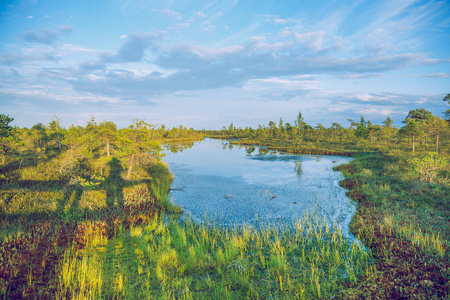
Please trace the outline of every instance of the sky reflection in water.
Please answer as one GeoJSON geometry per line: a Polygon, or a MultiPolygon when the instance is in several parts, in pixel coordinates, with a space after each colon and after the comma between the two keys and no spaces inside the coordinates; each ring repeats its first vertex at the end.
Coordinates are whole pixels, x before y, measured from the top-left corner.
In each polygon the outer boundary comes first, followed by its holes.
{"type": "Polygon", "coordinates": [[[166,151],[167,155],[164,159],[169,165],[170,170],[174,176],[171,195],[174,203],[181,206],[193,219],[200,222],[206,219],[212,223],[228,225],[235,224],[253,224],[257,221],[274,223],[282,220],[288,222],[302,216],[305,212],[319,219],[325,218],[327,223],[339,225],[345,235],[348,235],[348,225],[357,207],[345,194],[345,190],[339,186],[339,181],[343,178],[341,173],[332,170],[333,166],[349,162],[352,158],[336,156],[293,155],[270,151],[257,147],[253,148],[234,146],[219,140],[206,139],[201,142],[196,142],[192,148],[176,153],[166,151]],[[266,190],[277,197],[269,201],[271,197],[266,190]]]}

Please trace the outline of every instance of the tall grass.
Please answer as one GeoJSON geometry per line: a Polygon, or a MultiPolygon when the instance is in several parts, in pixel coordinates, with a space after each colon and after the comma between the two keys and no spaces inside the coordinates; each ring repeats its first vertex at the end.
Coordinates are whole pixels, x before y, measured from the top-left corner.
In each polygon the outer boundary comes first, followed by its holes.
{"type": "Polygon", "coordinates": [[[125,299],[170,298],[204,299],[279,298],[302,299],[339,297],[344,281],[355,282],[359,275],[370,273],[370,254],[357,243],[351,244],[337,229],[331,230],[325,223],[306,217],[289,226],[283,225],[270,225],[257,229],[247,227],[221,228],[193,223],[189,220],[182,222],[173,220],[166,222],[159,218],[144,226],[134,226],[127,232],[123,232],[100,247],[94,244],[80,251],[68,250],[63,263],[58,297],[62,298],[70,296],[80,299],[105,299],[116,298],[125,299]],[[89,268],[84,267],[89,261],[89,268]]]}

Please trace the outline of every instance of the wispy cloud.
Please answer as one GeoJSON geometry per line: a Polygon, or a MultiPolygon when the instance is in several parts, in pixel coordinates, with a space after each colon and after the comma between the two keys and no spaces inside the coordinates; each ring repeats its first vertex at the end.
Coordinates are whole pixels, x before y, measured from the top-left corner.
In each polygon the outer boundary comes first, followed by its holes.
{"type": "Polygon", "coordinates": [[[48,45],[52,44],[59,39],[60,36],[69,33],[74,29],[70,26],[65,25],[59,27],[55,29],[44,28],[40,29],[26,31],[22,32],[20,36],[24,41],[32,43],[44,44],[48,45]]]}
{"type": "MultiPolygon", "coordinates": [[[[281,89],[288,81],[273,78],[306,74],[333,74],[348,78],[368,77],[383,72],[416,66],[439,63],[439,60],[430,60],[425,53],[384,54],[360,56],[347,58],[335,57],[329,53],[322,52],[320,40],[324,33],[313,32],[299,43],[306,44],[310,51],[303,54],[297,52],[298,37],[294,35],[291,40],[270,44],[265,36],[256,36],[249,40],[246,45],[237,45],[216,48],[189,44],[176,44],[172,46],[163,46],[159,35],[148,33],[128,35],[116,53],[102,54],[98,61],[86,62],[79,66],[82,73],[76,74],[68,81],[76,90],[109,95],[116,93],[123,96],[145,97],[147,99],[153,96],[177,91],[219,88],[230,86],[243,86],[249,82],[277,83],[281,89]],[[166,76],[157,76],[149,72],[138,76],[127,68],[115,69],[107,66],[111,64],[139,62],[146,61],[146,49],[151,49],[151,63],[162,70],[167,70],[166,76]],[[92,73],[96,77],[88,77],[92,73]]],[[[300,84],[300,82],[289,81],[294,84],[300,84]]]]}
{"type": "MultiPolygon", "coordinates": [[[[218,0],[182,5],[176,0],[149,4],[145,1],[133,0],[112,4],[104,11],[99,12],[99,20],[111,20],[121,15],[123,22],[109,27],[107,32],[97,30],[109,25],[105,23],[93,27],[87,26],[75,12],[67,12],[64,17],[75,27],[54,25],[57,15],[53,13],[51,18],[43,18],[48,11],[19,11],[16,18],[34,17],[0,39],[0,100],[4,106],[5,100],[44,103],[46,99],[54,103],[103,103],[105,107],[123,108],[123,103],[132,103],[141,107],[156,103],[159,110],[171,103],[180,103],[179,119],[189,106],[190,121],[197,111],[208,103],[218,111],[243,115],[234,106],[244,109],[264,103],[256,112],[266,115],[294,111],[306,108],[315,119],[322,123],[331,114],[343,120],[364,114],[370,119],[379,120],[389,114],[399,118],[409,107],[424,106],[439,112],[443,111],[440,93],[448,86],[448,56],[445,52],[445,43],[450,25],[448,2],[433,0],[416,1],[402,0],[374,2],[359,0],[347,2],[329,1],[318,10],[316,6],[292,1],[282,7],[276,2],[261,2],[256,4],[233,0],[218,0]],[[115,15],[109,15],[108,11],[114,11],[115,15]]],[[[214,119],[226,121],[226,117],[215,115],[214,119]]],[[[167,108],[166,118],[172,119],[167,108]]]]}
{"type": "Polygon", "coordinates": [[[157,12],[166,17],[171,18],[176,20],[180,20],[182,19],[182,15],[180,13],[170,9],[164,8],[166,9],[152,9],[149,11],[156,12],[157,12]]]}
{"type": "Polygon", "coordinates": [[[42,61],[55,62],[59,61],[60,57],[53,48],[45,45],[40,45],[35,47],[23,49],[20,53],[0,53],[0,64],[9,65],[9,66],[20,65],[25,62],[42,61]]]}

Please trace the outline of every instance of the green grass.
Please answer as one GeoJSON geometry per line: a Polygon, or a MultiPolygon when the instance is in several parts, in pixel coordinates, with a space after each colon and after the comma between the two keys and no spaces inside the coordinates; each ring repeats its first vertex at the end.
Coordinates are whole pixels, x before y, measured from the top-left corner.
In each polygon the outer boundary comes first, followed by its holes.
{"type": "Polygon", "coordinates": [[[359,277],[357,283],[348,285],[343,291],[344,299],[379,298],[414,298],[433,299],[448,298],[450,293],[450,196],[450,158],[448,154],[448,145],[441,148],[440,161],[447,161],[447,167],[443,166],[436,170],[432,182],[421,181],[414,164],[432,155],[425,151],[413,153],[402,145],[393,143],[381,147],[363,142],[332,142],[328,140],[306,141],[281,140],[275,139],[257,140],[250,138],[240,138],[239,141],[230,141],[231,144],[258,144],[267,146],[271,150],[279,150],[294,153],[351,155],[355,157],[353,161],[337,168],[346,178],[340,184],[350,190],[346,193],[358,203],[358,208],[349,228],[373,253],[373,270],[370,274],[359,277]]]}
{"type": "Polygon", "coordinates": [[[63,298],[68,295],[81,299],[109,299],[113,298],[134,299],[176,299],[180,298],[193,299],[236,299],[254,298],[300,299],[342,297],[343,282],[356,282],[359,275],[371,273],[370,254],[358,244],[351,244],[340,234],[339,230],[331,230],[320,221],[313,220],[307,217],[296,222],[292,230],[288,230],[286,225],[269,225],[260,230],[245,227],[228,229],[195,224],[189,221],[185,222],[173,221],[165,222],[159,218],[144,226],[131,227],[129,231],[122,232],[114,239],[95,243],[79,252],[70,250],[66,253],[60,277],[59,297],[63,298]],[[72,257],[82,257],[76,261],[72,257]]]}
{"type": "MultiPolygon", "coordinates": [[[[351,230],[364,244],[352,244],[335,228],[331,231],[325,222],[306,215],[293,224],[267,224],[258,229],[246,227],[227,228],[177,220],[182,209],[172,204],[167,196],[170,188],[171,176],[165,164],[159,162],[139,171],[142,178],[127,181],[107,170],[103,181],[96,185],[95,176],[86,176],[87,183],[69,185],[69,178],[62,177],[58,172],[59,156],[51,155],[36,165],[24,162],[20,170],[10,169],[2,181],[0,198],[0,298],[73,299],[298,299],[425,298],[448,298],[450,286],[450,225],[450,187],[448,183],[448,170],[441,170],[434,183],[420,181],[409,163],[411,155],[399,150],[378,149],[368,145],[306,143],[298,146],[290,141],[273,140],[259,142],[280,150],[299,153],[356,155],[356,160],[337,168],[347,177],[340,183],[348,190],[348,195],[358,203],[358,210],[351,224],[351,230]]],[[[422,153],[415,153],[421,159],[422,153]]]]}

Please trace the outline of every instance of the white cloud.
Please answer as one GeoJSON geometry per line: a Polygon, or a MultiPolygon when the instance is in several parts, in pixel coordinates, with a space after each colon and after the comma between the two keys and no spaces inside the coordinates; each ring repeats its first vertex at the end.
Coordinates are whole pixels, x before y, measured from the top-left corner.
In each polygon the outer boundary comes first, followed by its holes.
{"type": "Polygon", "coordinates": [[[297,32],[293,33],[297,41],[303,44],[309,48],[311,48],[315,50],[321,50],[324,41],[323,40],[325,33],[324,31],[313,31],[315,32],[299,33],[297,32]]]}
{"type": "MultiPolygon", "coordinates": [[[[79,93],[73,94],[70,90],[65,92],[60,90],[58,93],[49,92],[43,89],[40,88],[36,89],[21,90],[13,89],[7,89],[3,90],[4,94],[14,97],[24,97],[45,100],[58,101],[74,103],[88,102],[89,103],[117,103],[120,101],[118,98],[102,96],[89,93],[79,93]]],[[[53,86],[50,90],[55,90],[53,86]]]]}
{"type": "Polygon", "coordinates": [[[86,48],[71,44],[64,44],[58,48],[61,52],[76,53],[104,53],[104,51],[94,49],[86,48]]]}
{"type": "Polygon", "coordinates": [[[365,108],[367,109],[362,109],[355,111],[358,113],[362,115],[364,115],[368,117],[372,117],[381,115],[382,116],[387,116],[385,117],[399,113],[396,111],[391,109],[383,108],[365,108]]]}
{"type": "Polygon", "coordinates": [[[252,50],[256,52],[259,51],[263,50],[278,51],[283,50],[288,48],[294,44],[290,41],[284,42],[271,43],[267,42],[267,37],[265,36],[255,36],[250,38],[250,42],[252,50]]]}
{"type": "Polygon", "coordinates": [[[282,19],[276,18],[274,21],[275,24],[286,24],[287,22],[287,20],[286,19],[282,19]]]}
{"type": "Polygon", "coordinates": [[[186,22],[182,23],[176,23],[174,26],[178,28],[189,28],[190,26],[190,24],[186,22]]]}
{"type": "Polygon", "coordinates": [[[163,9],[159,10],[151,10],[153,11],[157,11],[164,16],[172,18],[177,20],[181,20],[182,18],[181,14],[175,11],[168,9],[163,9]]]}
{"type": "Polygon", "coordinates": [[[382,95],[384,96],[376,95],[367,94],[361,95],[358,94],[353,96],[355,98],[365,102],[376,101],[384,100],[387,101],[391,101],[393,100],[398,97],[394,95],[382,95]]]}
{"type": "Polygon", "coordinates": [[[215,31],[216,27],[215,25],[209,24],[204,24],[204,27],[202,29],[203,31],[211,33],[215,31]]]}
{"type": "Polygon", "coordinates": [[[236,54],[246,49],[242,46],[238,46],[238,45],[226,47],[218,48],[211,48],[198,45],[194,45],[188,46],[185,47],[180,45],[181,50],[185,50],[192,53],[197,55],[197,56],[211,60],[212,59],[218,58],[220,56],[232,54],[236,54]]]}
{"type": "MultiPolygon", "coordinates": [[[[285,91],[290,90],[308,90],[317,89],[319,82],[314,80],[302,80],[297,77],[291,77],[287,78],[281,77],[272,77],[265,79],[250,79],[244,84],[243,89],[251,91],[259,90],[282,89],[285,91]]],[[[310,76],[306,76],[306,78],[310,78],[310,76]]]]}
{"type": "Polygon", "coordinates": [[[440,78],[450,78],[450,73],[433,73],[435,74],[431,74],[415,75],[405,75],[408,77],[423,77],[440,78]]]}

